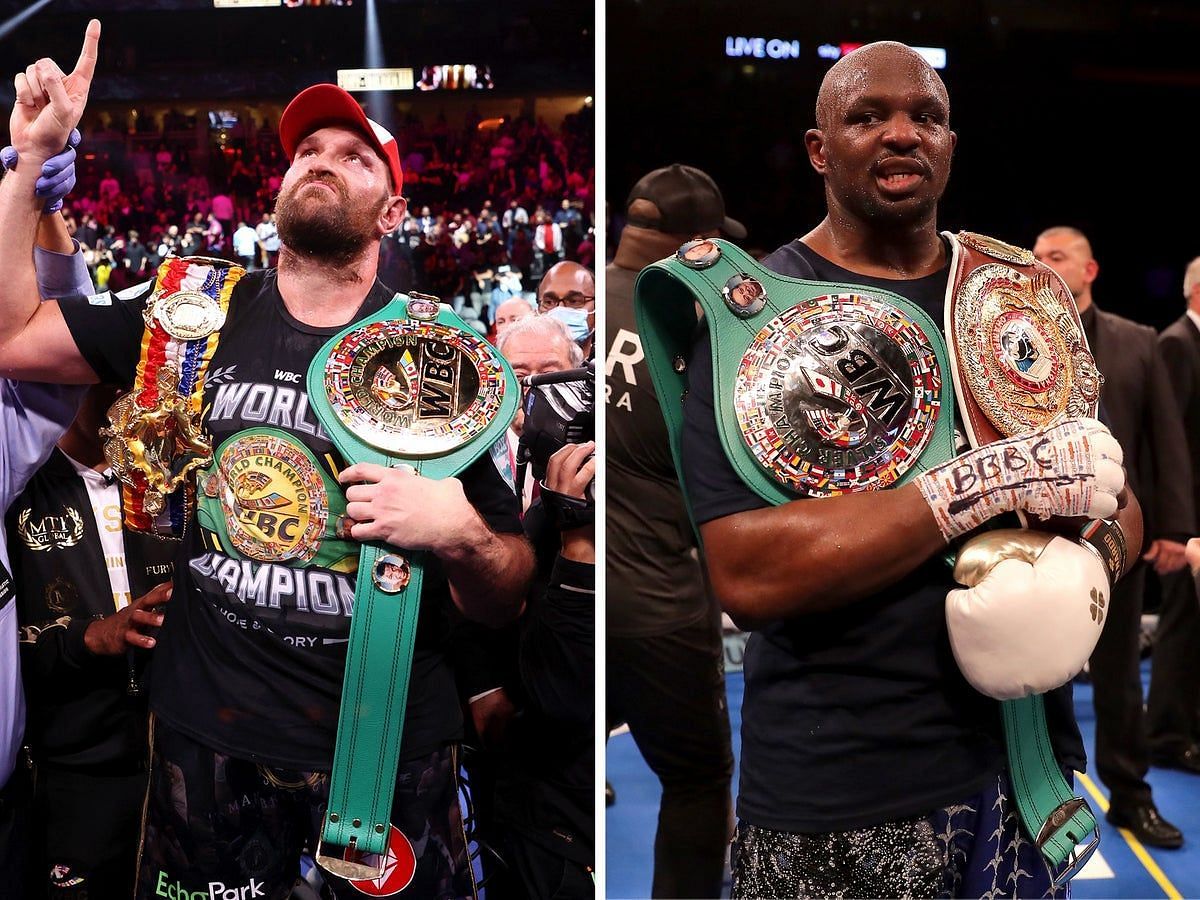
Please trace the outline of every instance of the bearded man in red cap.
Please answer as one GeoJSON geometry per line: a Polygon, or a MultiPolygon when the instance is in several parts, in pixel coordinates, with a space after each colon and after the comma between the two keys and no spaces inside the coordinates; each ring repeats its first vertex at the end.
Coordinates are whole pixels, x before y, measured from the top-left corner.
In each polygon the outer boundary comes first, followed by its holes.
{"type": "MultiPolygon", "coordinates": [[[[249,273],[211,259],[169,259],[154,280],[115,294],[40,303],[30,253],[39,210],[27,183],[62,146],[85,108],[101,28],[92,22],[79,63],[69,76],[45,58],[17,77],[17,98],[10,126],[21,164],[0,186],[0,263],[8,275],[0,287],[0,370],[14,379],[128,385],[147,426],[144,437],[113,449],[134,460],[126,519],[182,539],[173,594],[164,614],[149,614],[129,639],[152,651],[150,704],[154,719],[150,785],[137,896],[286,897],[305,870],[301,857],[314,852],[326,808],[361,541],[383,542],[432,556],[421,599],[391,823],[409,839],[412,896],[453,897],[474,895],[457,798],[455,743],[462,725],[452,673],[440,649],[452,606],[467,618],[498,625],[516,617],[532,574],[532,556],[521,534],[518,500],[487,453],[454,478],[429,479],[405,468],[347,466],[309,404],[305,375],[318,349],[345,327],[380,311],[394,296],[376,277],[380,238],[398,227],[406,209],[397,141],[339,87],[319,84],[297,94],[282,116],[278,130],[290,163],[275,208],[282,246],[278,268],[249,273]],[[194,498],[182,490],[156,492],[137,465],[164,453],[154,430],[164,419],[180,422],[179,441],[201,456],[208,441],[216,460],[200,474],[194,498]]],[[[346,882],[326,874],[323,896],[353,896],[346,882]]],[[[176,458],[176,468],[200,468],[188,454],[176,458]]]]}

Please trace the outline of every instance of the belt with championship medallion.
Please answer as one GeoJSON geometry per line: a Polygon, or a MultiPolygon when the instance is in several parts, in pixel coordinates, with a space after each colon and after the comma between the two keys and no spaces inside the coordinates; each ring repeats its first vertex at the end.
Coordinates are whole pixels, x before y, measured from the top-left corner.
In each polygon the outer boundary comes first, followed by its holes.
{"type": "Polygon", "coordinates": [[[717,426],[725,452],[741,479],[764,500],[777,504],[804,496],[822,496],[898,485],[954,455],[953,386],[942,378],[950,363],[938,326],[923,310],[899,295],[859,285],[808,282],[771,273],[733,244],[715,239],[688,242],[675,256],[644,268],[635,285],[637,323],[678,468],[683,398],[687,389],[686,363],[697,319],[694,307],[699,302],[708,322],[713,351],[713,380],[717,426]]]}
{"type": "Polygon", "coordinates": [[[194,509],[195,493],[193,473],[211,464],[212,446],[201,422],[205,374],[216,349],[233,289],[246,271],[224,260],[199,257],[172,257],[160,264],[154,288],[143,313],[145,327],[133,387],[109,408],[110,426],[101,429],[105,455],[122,486],[124,524],[135,531],[181,538],[194,509]]]}
{"type": "MultiPolygon", "coordinates": [[[[951,349],[951,370],[958,392],[967,438],[975,447],[1049,427],[1066,417],[1097,416],[1102,379],[1090,351],[1072,296],[1058,277],[1038,263],[1031,252],[977,233],[943,234],[952,245],[952,285],[945,312],[946,332],[951,349]]],[[[1075,876],[1098,846],[1100,837],[1096,819],[1086,799],[1075,795],[1054,758],[1041,694],[1001,702],[1010,774],[1020,818],[1044,857],[1055,866],[1068,865],[1056,877],[1056,886],[1075,876]]],[[[1101,520],[1085,526],[1080,536],[1094,546],[1112,543],[1111,552],[1100,552],[1114,582],[1123,569],[1124,544],[1117,526],[1101,520]]]]}
{"type": "MultiPolygon", "coordinates": [[[[734,245],[716,238],[686,242],[674,256],[644,268],[635,285],[635,312],[642,345],[668,431],[673,457],[682,482],[681,449],[683,402],[687,392],[687,362],[697,321],[696,304],[704,311],[712,344],[714,403],[717,428],[726,455],[743,481],[768,503],[895,486],[954,456],[954,403],[978,406],[980,401],[962,395],[964,389],[979,391],[977,383],[950,379],[963,360],[948,348],[936,323],[922,309],[896,294],[859,285],[804,281],[772,273],[734,245]]],[[[1047,734],[1040,696],[1002,702],[1010,772],[1023,822],[1044,856],[1054,866],[1071,861],[1060,881],[1072,876],[1095,848],[1095,840],[1076,855],[1081,838],[1097,830],[1087,802],[1073,796],[1056,762],[1047,734]]]]}
{"type": "MultiPolygon", "coordinates": [[[[397,296],[380,312],[343,330],[322,347],[308,369],[307,388],[314,413],[347,463],[407,464],[423,477],[448,478],[462,471],[504,435],[518,408],[520,393],[514,374],[498,352],[436,298],[414,294],[397,296]]],[[[416,633],[423,572],[423,554],[378,543],[364,543],[361,547],[328,805],[322,826],[316,861],[333,874],[353,880],[377,879],[383,868],[416,633]],[[363,857],[377,855],[375,865],[363,857]]]]}
{"type": "Polygon", "coordinates": [[[197,519],[205,546],[234,558],[296,566],[313,566],[344,573],[355,572],[360,547],[350,538],[345,520],[346,503],[342,487],[308,448],[287,432],[271,428],[255,428],[234,434],[219,446],[210,465],[198,474],[197,519]]]}

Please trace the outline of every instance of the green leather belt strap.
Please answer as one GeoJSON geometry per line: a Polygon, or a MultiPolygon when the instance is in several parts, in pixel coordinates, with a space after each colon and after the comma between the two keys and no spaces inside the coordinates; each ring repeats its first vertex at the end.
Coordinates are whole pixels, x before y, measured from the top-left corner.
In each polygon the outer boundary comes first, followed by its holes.
{"type": "MultiPolygon", "coordinates": [[[[929,445],[899,483],[954,456],[954,398],[950,365],[941,330],[921,309],[898,295],[857,285],[802,281],[770,272],[733,244],[713,239],[721,254],[708,268],[694,269],[673,256],[644,268],[635,285],[635,312],[640,339],[669,435],[672,454],[682,484],[683,402],[687,392],[687,364],[697,325],[696,304],[703,310],[712,342],[714,401],[718,431],[724,450],[735,470],[751,489],[769,503],[780,504],[802,496],[782,486],[756,462],[739,430],[731,395],[738,366],[752,339],[769,321],[795,305],[823,295],[846,292],[881,297],[916,321],[934,346],[942,376],[942,410],[929,445]],[[731,276],[747,273],[765,286],[767,299],[763,310],[746,319],[733,313],[721,293],[731,276]]],[[[1074,796],[1059,767],[1050,743],[1041,696],[1001,702],[1012,785],[1022,822],[1047,861],[1055,869],[1070,863],[1055,879],[1060,884],[1075,875],[1099,842],[1095,818],[1084,799],[1074,796]],[[1076,855],[1076,845],[1094,831],[1097,837],[1076,855]]]]}
{"type": "MultiPolygon", "coordinates": [[[[350,859],[363,853],[384,854],[388,834],[416,634],[423,572],[423,554],[378,543],[364,543],[361,547],[329,797],[318,861],[336,874],[355,879],[376,877],[379,869],[358,865],[350,859]],[[373,575],[381,557],[402,552],[410,567],[407,585],[397,592],[383,592],[373,575]]],[[[330,340],[315,357],[306,375],[311,408],[347,463],[409,464],[422,476],[436,478],[452,477],[467,467],[503,436],[519,405],[520,389],[510,367],[496,353],[495,360],[502,368],[502,392],[499,410],[479,433],[443,455],[408,458],[377,448],[353,432],[338,416],[326,388],[326,366],[337,343],[349,334],[377,322],[409,319],[409,299],[399,294],[382,311],[347,328],[330,340]]],[[[444,305],[438,309],[435,323],[479,337],[444,305]]]]}
{"type": "Polygon", "coordinates": [[[1074,794],[1055,758],[1047,727],[1042,695],[1032,695],[1021,699],[1001,702],[1007,750],[1010,780],[1021,820],[1043,856],[1054,870],[1067,865],[1056,873],[1055,887],[1068,882],[1083,866],[1099,844],[1099,832],[1095,816],[1086,801],[1074,794]],[[1077,848],[1090,835],[1094,836],[1076,853],[1077,848]]]}

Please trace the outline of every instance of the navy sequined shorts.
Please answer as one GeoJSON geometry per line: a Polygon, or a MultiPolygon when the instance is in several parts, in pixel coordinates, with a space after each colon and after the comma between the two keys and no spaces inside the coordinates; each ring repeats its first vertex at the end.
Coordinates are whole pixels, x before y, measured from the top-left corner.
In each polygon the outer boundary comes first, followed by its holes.
{"type": "Polygon", "coordinates": [[[939,809],[929,816],[912,818],[845,832],[800,834],[777,831],[740,822],[732,847],[733,898],[939,898],[1069,898],[1069,884],[1053,891],[1051,873],[1041,854],[1021,829],[1006,777],[1001,774],[991,786],[962,803],[939,809]]]}

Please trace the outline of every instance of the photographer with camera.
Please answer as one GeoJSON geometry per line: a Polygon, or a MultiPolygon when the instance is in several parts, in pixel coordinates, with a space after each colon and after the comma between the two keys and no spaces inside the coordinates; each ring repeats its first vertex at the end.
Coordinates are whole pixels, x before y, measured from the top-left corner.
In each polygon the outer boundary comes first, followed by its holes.
{"type": "Polygon", "coordinates": [[[525,396],[513,424],[519,484],[531,483],[533,498],[524,519],[526,533],[536,549],[538,569],[526,608],[515,629],[498,634],[465,624],[456,629],[454,654],[460,692],[477,736],[466,759],[476,820],[476,839],[494,850],[497,858],[484,857],[488,898],[591,897],[593,893],[594,565],[594,431],[593,370],[583,366],[582,352],[565,326],[554,318],[539,316],[516,321],[500,338],[499,347],[521,380],[525,396]]]}

